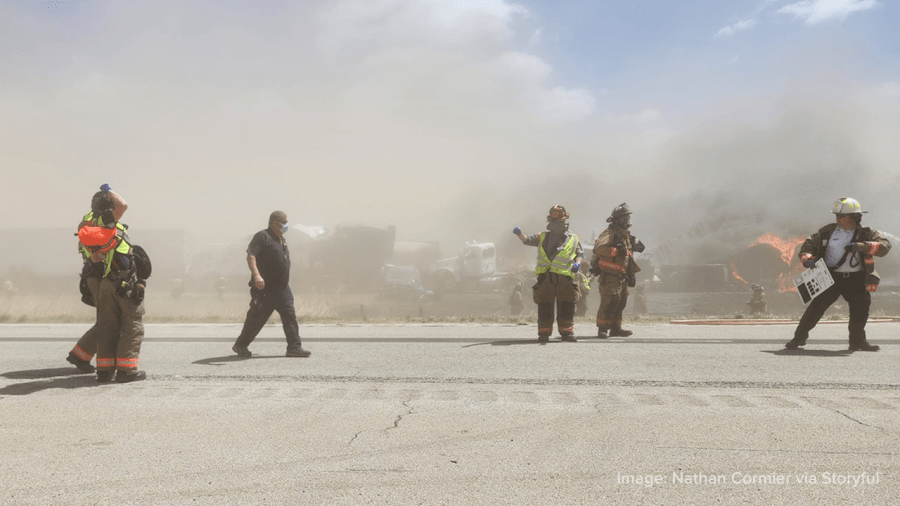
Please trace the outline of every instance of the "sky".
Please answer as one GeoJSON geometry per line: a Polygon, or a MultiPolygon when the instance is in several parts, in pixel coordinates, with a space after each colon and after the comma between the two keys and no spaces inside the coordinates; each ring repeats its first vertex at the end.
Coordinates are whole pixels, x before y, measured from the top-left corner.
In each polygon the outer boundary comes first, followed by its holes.
{"type": "Polygon", "coordinates": [[[530,233],[541,231],[548,208],[559,203],[570,211],[572,229],[586,238],[601,230],[614,206],[627,201],[634,211],[634,230],[649,247],[698,224],[728,216],[753,218],[731,239],[741,242],[762,231],[803,236],[831,220],[831,201],[840,196],[855,196],[870,212],[866,223],[900,234],[900,142],[900,6],[887,0],[629,1],[459,0],[136,0],[0,1],[0,150],[5,184],[0,187],[0,227],[74,227],[100,184],[107,183],[130,203],[124,221],[134,228],[184,230],[192,244],[238,240],[264,227],[271,210],[284,210],[293,224],[330,227],[340,224],[396,226],[399,240],[439,241],[449,255],[465,240],[509,242],[514,225],[530,233]]]}

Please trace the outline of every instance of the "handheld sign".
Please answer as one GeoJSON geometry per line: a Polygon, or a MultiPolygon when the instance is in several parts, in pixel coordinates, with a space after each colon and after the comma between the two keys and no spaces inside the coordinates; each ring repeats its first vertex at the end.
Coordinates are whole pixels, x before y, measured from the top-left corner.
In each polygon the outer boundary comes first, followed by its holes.
{"type": "Polygon", "coordinates": [[[834,280],[823,259],[819,259],[813,268],[804,270],[801,274],[793,279],[793,283],[797,289],[803,303],[807,304],[821,293],[834,284],[834,280]]]}

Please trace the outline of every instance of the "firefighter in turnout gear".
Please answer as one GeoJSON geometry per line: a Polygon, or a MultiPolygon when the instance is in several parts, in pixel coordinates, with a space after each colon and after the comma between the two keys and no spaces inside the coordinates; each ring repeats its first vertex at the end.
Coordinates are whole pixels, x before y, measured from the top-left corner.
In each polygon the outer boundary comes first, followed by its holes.
{"type": "MultiPolygon", "coordinates": [[[[101,188],[92,198],[91,211],[83,217],[78,227],[80,231],[84,226],[101,227],[112,231],[118,229],[124,234],[128,226],[119,222],[128,206],[124,199],[110,189],[109,185],[103,184],[101,188]]],[[[84,263],[81,274],[80,287],[82,295],[82,301],[91,306],[96,307],[99,299],[99,291],[101,279],[105,270],[104,260],[106,252],[102,246],[89,248],[79,242],[79,251],[82,255],[84,263]]],[[[90,364],[97,350],[97,322],[85,333],[69,353],[66,360],[85,373],[92,373],[96,369],[90,364]]],[[[106,243],[107,250],[112,247],[112,243],[106,243]]]]}
{"type": "Polygon", "coordinates": [[[116,238],[116,246],[108,253],[105,272],[99,288],[98,312],[97,381],[102,382],[110,381],[115,377],[115,382],[124,383],[146,379],[146,373],[138,369],[140,351],[144,334],[142,318],[145,312],[143,302],[147,274],[142,274],[138,256],[139,247],[131,244],[123,234],[116,238]]]}
{"type": "Polygon", "coordinates": [[[849,308],[849,351],[878,351],[880,347],[869,343],[866,338],[865,327],[868,319],[872,292],[876,292],[880,279],[874,268],[874,256],[884,257],[893,246],[881,232],[861,225],[863,211],[859,202],[851,198],[841,197],[833,204],[832,213],[836,215],[836,223],[828,224],[807,238],[801,247],[799,257],[805,268],[813,268],[818,259],[824,259],[835,283],[810,301],[795,331],[793,339],[784,346],[788,349],[795,349],[805,345],[810,331],[815,327],[828,308],[841,296],[847,301],[849,308]]]}
{"type": "Polygon", "coordinates": [[[519,227],[515,227],[513,232],[525,245],[536,246],[538,250],[536,271],[537,281],[533,288],[533,300],[538,306],[538,332],[539,342],[548,342],[553,330],[554,314],[555,309],[558,328],[562,340],[573,342],[577,340],[574,334],[574,319],[575,305],[581,295],[574,275],[580,270],[583,252],[578,236],[569,232],[567,220],[569,216],[564,207],[557,205],[551,208],[547,220],[547,231],[527,236],[523,234],[519,227]]]}
{"type": "Polygon", "coordinates": [[[764,289],[761,285],[755,284],[752,287],[753,294],[749,302],[747,303],[750,307],[751,314],[765,314],[767,311],[767,298],[764,289]]]}
{"type": "Polygon", "coordinates": [[[633,260],[633,252],[642,252],[645,246],[628,232],[631,226],[631,212],[626,202],[622,203],[614,209],[607,221],[610,225],[595,241],[591,263],[591,273],[598,276],[601,301],[597,314],[598,338],[625,337],[632,335],[631,331],[622,328],[622,315],[627,303],[629,286],[635,287],[636,273],[641,270],[633,260]]]}
{"type": "Polygon", "coordinates": [[[99,280],[99,286],[93,299],[97,308],[97,322],[95,327],[97,375],[98,382],[107,382],[115,378],[116,382],[123,383],[145,379],[147,374],[138,370],[138,360],[144,332],[142,317],[144,313],[143,299],[146,279],[150,274],[150,262],[141,248],[131,244],[125,233],[124,226],[96,226],[110,224],[109,216],[101,216],[102,222],[87,219],[78,232],[80,242],[89,253],[95,271],[99,280]]]}

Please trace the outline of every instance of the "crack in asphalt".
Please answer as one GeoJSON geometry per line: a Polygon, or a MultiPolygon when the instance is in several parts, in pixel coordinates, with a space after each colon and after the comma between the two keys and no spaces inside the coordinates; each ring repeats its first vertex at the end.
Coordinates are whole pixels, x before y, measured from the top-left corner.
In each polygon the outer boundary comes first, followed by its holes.
{"type": "Polygon", "coordinates": [[[385,428],[385,432],[394,429],[399,428],[400,423],[404,417],[413,413],[413,408],[409,405],[407,401],[402,401],[402,405],[407,408],[406,413],[399,414],[394,421],[392,427],[385,428]]]}
{"type": "Polygon", "coordinates": [[[885,432],[884,428],[868,424],[865,423],[846,414],[838,410],[834,409],[832,411],[841,415],[852,421],[864,426],[877,429],[885,432]]]}
{"type": "Polygon", "coordinates": [[[358,432],[352,437],[348,443],[348,445],[352,445],[353,443],[358,437],[362,432],[361,430],[360,432],[358,432]]]}

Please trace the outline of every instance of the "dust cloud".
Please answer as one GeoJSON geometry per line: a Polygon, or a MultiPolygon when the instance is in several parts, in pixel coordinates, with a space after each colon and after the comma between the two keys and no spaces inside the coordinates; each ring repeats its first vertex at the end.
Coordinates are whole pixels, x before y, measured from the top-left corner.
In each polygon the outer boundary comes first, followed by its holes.
{"type": "MultiPolygon", "coordinates": [[[[726,219],[737,226],[720,228],[690,245],[688,261],[719,262],[763,232],[804,236],[831,219],[830,204],[838,196],[853,196],[871,211],[866,223],[900,234],[898,143],[900,136],[900,84],[871,80],[821,79],[836,70],[823,61],[812,75],[807,67],[788,76],[785,88],[724,91],[709,102],[688,93],[674,98],[666,82],[657,83],[666,96],[631,111],[627,84],[608,92],[595,84],[570,84],[534,42],[542,21],[523,7],[499,0],[476,3],[419,1],[205,2],[0,2],[0,72],[0,134],[5,140],[2,228],[73,227],[101,183],[108,183],[130,203],[125,220],[135,229],[183,229],[188,250],[201,250],[207,243],[242,241],[264,226],[270,210],[284,209],[292,223],[330,228],[338,224],[395,225],[398,240],[438,241],[448,257],[466,240],[492,241],[509,248],[514,225],[530,233],[542,230],[548,207],[561,203],[572,213],[571,228],[586,239],[601,231],[612,208],[626,200],[634,210],[634,231],[650,247],[702,223],[726,219]],[[690,109],[690,115],[666,113],[690,109]]],[[[712,78],[715,68],[706,75],[679,76],[679,82],[712,78]]],[[[768,70],[782,71],[789,62],[777,61],[768,70]]]]}

